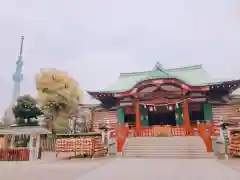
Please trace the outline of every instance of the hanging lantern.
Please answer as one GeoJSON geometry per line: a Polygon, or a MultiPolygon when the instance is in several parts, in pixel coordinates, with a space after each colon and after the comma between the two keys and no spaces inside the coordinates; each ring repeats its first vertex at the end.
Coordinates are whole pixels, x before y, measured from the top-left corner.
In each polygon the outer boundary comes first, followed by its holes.
{"type": "Polygon", "coordinates": [[[156,111],[156,107],[154,105],[153,107],[154,111],[156,111]]]}
{"type": "Polygon", "coordinates": [[[150,113],[151,112],[153,111],[153,107],[151,105],[149,108],[150,113]]]}
{"type": "Polygon", "coordinates": [[[178,115],[177,113],[175,116],[177,120],[179,116],[178,115]]]}
{"type": "Polygon", "coordinates": [[[144,103],[144,108],[148,108],[147,107],[144,103]]]}
{"type": "Polygon", "coordinates": [[[176,104],[176,108],[179,108],[179,106],[177,102],[176,104]]]}
{"type": "Polygon", "coordinates": [[[173,109],[172,105],[171,104],[168,108],[169,111],[172,111],[173,109]]]}

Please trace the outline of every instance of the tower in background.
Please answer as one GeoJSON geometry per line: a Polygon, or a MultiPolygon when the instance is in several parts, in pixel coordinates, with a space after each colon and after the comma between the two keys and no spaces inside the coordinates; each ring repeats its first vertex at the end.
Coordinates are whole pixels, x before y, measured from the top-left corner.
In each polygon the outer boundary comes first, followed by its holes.
{"type": "Polygon", "coordinates": [[[21,36],[20,53],[16,62],[16,70],[14,74],[13,75],[13,89],[12,98],[10,104],[8,108],[5,112],[3,120],[5,125],[14,123],[15,120],[14,115],[12,109],[13,106],[18,98],[20,94],[20,86],[23,79],[23,62],[22,58],[23,46],[24,36],[21,36]]]}
{"type": "Polygon", "coordinates": [[[16,63],[16,70],[14,74],[13,75],[13,82],[14,86],[13,91],[12,98],[13,104],[16,101],[19,96],[20,92],[20,85],[23,79],[23,72],[22,74],[23,67],[22,54],[23,50],[23,46],[24,36],[22,36],[21,39],[20,49],[20,53],[18,57],[18,59],[16,63]]]}

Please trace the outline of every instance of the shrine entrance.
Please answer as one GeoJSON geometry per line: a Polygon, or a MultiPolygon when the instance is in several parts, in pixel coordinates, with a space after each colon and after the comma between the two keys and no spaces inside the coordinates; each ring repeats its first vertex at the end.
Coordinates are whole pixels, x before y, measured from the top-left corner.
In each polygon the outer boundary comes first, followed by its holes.
{"type": "Polygon", "coordinates": [[[150,107],[150,110],[148,112],[148,116],[149,126],[158,125],[167,125],[176,126],[175,110],[166,106],[156,106],[152,111],[150,107]]]}

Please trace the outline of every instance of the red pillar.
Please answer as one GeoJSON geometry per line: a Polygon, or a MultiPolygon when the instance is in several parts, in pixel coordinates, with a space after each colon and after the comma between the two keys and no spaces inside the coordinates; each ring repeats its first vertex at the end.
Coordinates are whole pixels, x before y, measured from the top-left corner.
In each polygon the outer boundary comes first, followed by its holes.
{"type": "Polygon", "coordinates": [[[188,134],[191,133],[191,126],[189,116],[189,110],[188,101],[189,100],[185,99],[183,105],[183,113],[184,127],[185,127],[188,134]]]}
{"type": "Polygon", "coordinates": [[[135,101],[135,106],[136,120],[136,129],[139,130],[141,129],[141,124],[140,109],[140,105],[138,100],[135,101]]]}

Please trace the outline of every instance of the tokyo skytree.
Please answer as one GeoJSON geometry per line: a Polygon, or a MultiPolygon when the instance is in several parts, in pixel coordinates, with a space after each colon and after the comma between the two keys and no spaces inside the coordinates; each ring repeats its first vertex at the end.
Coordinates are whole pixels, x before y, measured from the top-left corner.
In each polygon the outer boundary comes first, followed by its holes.
{"type": "Polygon", "coordinates": [[[10,124],[14,123],[15,120],[14,115],[12,109],[13,106],[16,102],[20,94],[20,86],[23,79],[23,72],[22,74],[23,66],[23,62],[22,58],[23,46],[24,36],[22,36],[21,39],[20,49],[20,53],[16,62],[16,70],[14,74],[13,75],[13,85],[14,85],[13,89],[12,98],[9,107],[5,112],[4,119],[3,118],[4,124],[10,124]]]}

